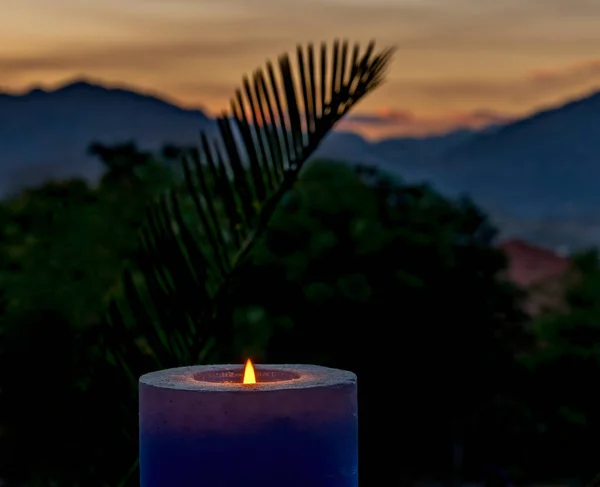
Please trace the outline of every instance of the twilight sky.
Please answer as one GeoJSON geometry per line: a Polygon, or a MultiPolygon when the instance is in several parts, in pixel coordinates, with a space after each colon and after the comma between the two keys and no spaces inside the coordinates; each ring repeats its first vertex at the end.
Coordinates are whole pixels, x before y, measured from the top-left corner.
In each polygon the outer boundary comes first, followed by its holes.
{"type": "Polygon", "coordinates": [[[186,106],[199,106],[213,113],[228,107],[227,101],[243,76],[284,51],[291,51],[297,43],[329,41],[338,36],[357,42],[375,38],[381,46],[394,43],[398,47],[387,83],[362,102],[344,126],[374,137],[401,132],[415,134],[444,131],[457,126],[475,126],[527,114],[542,107],[579,97],[600,88],[600,0],[295,0],[67,0],[0,0],[3,4],[0,20],[0,91],[22,91],[38,84],[50,88],[79,76],[110,84],[126,84],[141,90],[155,92],[186,106]]]}

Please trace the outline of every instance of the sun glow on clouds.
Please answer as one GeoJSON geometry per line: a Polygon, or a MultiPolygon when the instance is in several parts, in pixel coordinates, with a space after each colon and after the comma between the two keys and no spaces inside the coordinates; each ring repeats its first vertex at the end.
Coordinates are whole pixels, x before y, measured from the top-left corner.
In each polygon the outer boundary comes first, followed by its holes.
{"type": "Polygon", "coordinates": [[[394,111],[384,108],[375,113],[367,114],[351,114],[339,123],[339,129],[356,132],[372,140],[396,136],[419,136],[445,133],[452,130],[461,129],[478,129],[511,121],[514,117],[482,110],[470,112],[449,113],[429,116],[418,116],[406,111],[394,111]]]}

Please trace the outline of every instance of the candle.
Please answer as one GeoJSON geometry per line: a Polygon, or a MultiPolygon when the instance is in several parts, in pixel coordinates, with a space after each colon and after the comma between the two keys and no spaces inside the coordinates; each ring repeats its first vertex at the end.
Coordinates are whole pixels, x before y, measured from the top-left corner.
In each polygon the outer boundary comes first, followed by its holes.
{"type": "Polygon", "coordinates": [[[141,487],[356,487],[358,483],[358,466],[356,377],[352,372],[310,365],[261,365],[252,370],[249,363],[246,367],[231,365],[197,366],[163,370],[144,375],[139,379],[140,461],[141,487]]]}

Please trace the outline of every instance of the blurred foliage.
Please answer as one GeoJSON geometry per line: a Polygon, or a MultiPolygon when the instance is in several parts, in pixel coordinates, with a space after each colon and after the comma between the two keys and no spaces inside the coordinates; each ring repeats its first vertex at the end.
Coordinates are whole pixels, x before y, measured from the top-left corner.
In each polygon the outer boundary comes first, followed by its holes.
{"type": "MultiPolygon", "coordinates": [[[[454,469],[450,453],[454,443],[468,443],[461,464],[469,473],[484,460],[504,461],[496,443],[506,441],[507,423],[492,429],[499,401],[510,402],[517,392],[511,380],[520,372],[514,360],[515,352],[525,350],[531,345],[524,327],[526,317],[520,309],[521,292],[499,277],[506,264],[505,256],[492,246],[496,231],[471,201],[449,201],[425,185],[407,185],[361,167],[357,172],[344,164],[324,163],[309,166],[291,192],[283,200],[249,265],[240,273],[235,291],[236,338],[243,355],[250,355],[268,363],[308,361],[357,371],[360,378],[361,441],[368,445],[379,445],[382,431],[397,439],[393,449],[370,447],[361,452],[361,474],[365,482],[384,481],[400,461],[407,477],[454,469]],[[495,442],[489,442],[482,433],[487,425],[486,436],[495,435],[495,442]]],[[[520,420],[520,411],[511,413],[520,420]]]]}
{"type": "MultiPolygon", "coordinates": [[[[92,188],[83,180],[50,182],[38,188],[23,191],[19,196],[0,207],[0,257],[2,264],[0,275],[0,284],[7,292],[9,321],[36,309],[45,308],[56,310],[70,322],[84,327],[98,322],[106,309],[108,297],[119,283],[119,277],[126,263],[137,249],[137,229],[141,223],[147,200],[172,184],[168,167],[147,154],[141,153],[147,160],[142,168],[135,160],[131,172],[113,174],[110,165],[114,155],[107,153],[102,161],[109,168],[98,188],[92,188]]],[[[118,159],[121,150],[128,157],[131,152],[138,152],[132,143],[105,149],[112,150],[118,159]]]]}
{"type": "MultiPolygon", "coordinates": [[[[453,468],[451,450],[458,445],[464,451],[460,467],[464,478],[477,478],[482,464],[499,463],[526,481],[589,474],[595,463],[584,447],[572,454],[573,442],[589,442],[596,432],[597,400],[588,384],[597,372],[597,288],[600,278],[597,254],[589,253],[576,258],[568,294],[569,312],[541,319],[532,326],[538,346],[532,351],[520,305],[523,294],[501,278],[506,258],[493,247],[495,230],[472,202],[447,200],[426,185],[410,185],[369,169],[327,161],[311,162],[281,202],[266,230],[235,279],[229,299],[235,331],[234,353],[261,361],[318,363],[355,370],[360,376],[361,482],[374,483],[394,474],[400,484],[427,474],[447,478],[453,468]],[[392,448],[381,447],[381,433],[394,439],[392,448]],[[547,460],[560,454],[566,459],[549,467],[547,460]],[[517,351],[523,366],[511,359],[517,351]]],[[[7,304],[0,333],[0,477],[26,480],[28,485],[112,486],[137,484],[137,473],[132,462],[137,446],[136,414],[120,399],[131,392],[127,381],[115,380],[114,369],[103,357],[97,343],[102,306],[95,303],[120,290],[118,276],[128,261],[136,261],[136,226],[145,211],[141,200],[163,189],[166,175],[156,159],[149,159],[146,175],[132,185],[134,178],[106,179],[95,189],[80,181],[47,184],[2,205],[2,282],[7,304]],[[62,248],[61,242],[71,244],[71,253],[62,248]],[[74,271],[86,278],[73,279],[74,271]]]]}
{"type": "Polygon", "coordinates": [[[594,449],[584,447],[592,444],[600,433],[600,399],[593,385],[600,373],[600,258],[596,249],[575,254],[571,260],[571,269],[566,278],[565,309],[539,318],[532,324],[538,346],[535,352],[525,357],[524,361],[532,372],[536,387],[528,402],[535,406],[536,427],[540,434],[538,462],[542,463],[539,457],[569,459],[556,467],[558,475],[571,475],[574,469],[586,476],[592,476],[597,470],[597,456],[594,449]]]}
{"type": "Polygon", "coordinates": [[[137,229],[141,223],[146,203],[150,198],[174,183],[170,168],[159,159],[137,150],[132,143],[111,147],[95,146],[108,170],[97,188],[81,180],[49,182],[38,188],[25,190],[17,197],[0,205],[0,288],[4,290],[5,310],[0,331],[0,385],[2,396],[0,403],[0,476],[26,481],[31,485],[52,485],[52,479],[75,486],[96,479],[101,465],[98,460],[108,451],[116,429],[106,429],[106,418],[98,412],[105,398],[95,396],[111,394],[111,386],[96,376],[93,388],[90,373],[95,354],[90,330],[98,326],[106,310],[109,297],[121,292],[120,276],[137,249],[137,229]],[[133,161],[131,171],[124,170],[126,160],[134,153],[139,155],[133,161]],[[120,159],[117,173],[113,173],[113,159],[120,159]]]}

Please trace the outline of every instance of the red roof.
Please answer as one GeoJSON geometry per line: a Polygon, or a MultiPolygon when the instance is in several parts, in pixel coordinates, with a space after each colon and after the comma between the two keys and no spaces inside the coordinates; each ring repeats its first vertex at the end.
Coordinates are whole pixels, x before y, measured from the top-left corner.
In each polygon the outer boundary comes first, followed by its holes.
{"type": "Polygon", "coordinates": [[[569,269],[569,259],[561,256],[551,250],[536,246],[521,240],[516,239],[507,241],[498,246],[507,254],[508,262],[508,278],[518,285],[525,287],[529,286],[543,280],[561,276],[569,269]]]}

